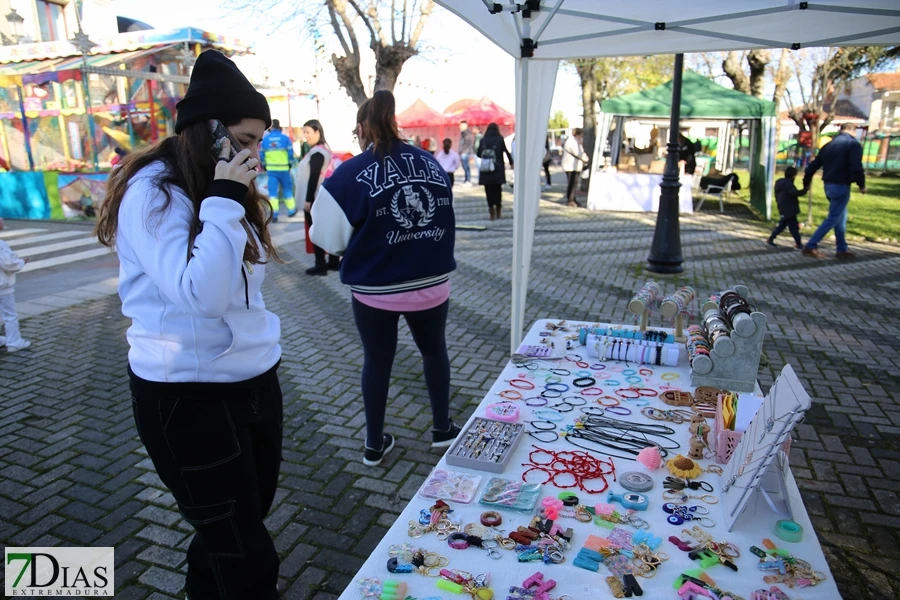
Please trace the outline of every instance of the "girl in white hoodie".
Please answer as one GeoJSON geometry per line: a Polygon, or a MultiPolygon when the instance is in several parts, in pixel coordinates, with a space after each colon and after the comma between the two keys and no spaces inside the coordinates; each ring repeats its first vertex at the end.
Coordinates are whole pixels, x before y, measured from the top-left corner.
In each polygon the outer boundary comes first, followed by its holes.
{"type": "MultiPolygon", "coordinates": [[[[23,269],[27,260],[18,257],[4,240],[0,240],[0,315],[5,326],[5,337],[0,335],[0,347],[5,346],[8,352],[13,352],[27,348],[32,344],[21,337],[15,304],[14,291],[16,274],[23,269]]],[[[4,220],[0,217],[0,231],[4,230],[4,220]]]]}
{"type": "Polygon", "coordinates": [[[282,396],[276,371],[281,358],[279,318],[266,310],[261,291],[267,261],[277,258],[267,227],[272,214],[254,186],[260,141],[271,121],[268,104],[230,60],[212,49],[198,56],[185,98],[177,105],[176,135],[146,150],[128,155],[111,174],[96,231],[101,242],[116,247],[120,262],[119,290],[123,313],[133,321],[128,331],[131,401],[138,432],[162,482],[171,490],[183,518],[197,530],[187,550],[186,594],[193,600],[276,599],[279,557],[263,521],[273,502],[281,460],[282,430],[282,396]],[[216,154],[209,119],[219,119],[244,149],[229,161],[229,142],[216,154]]]}

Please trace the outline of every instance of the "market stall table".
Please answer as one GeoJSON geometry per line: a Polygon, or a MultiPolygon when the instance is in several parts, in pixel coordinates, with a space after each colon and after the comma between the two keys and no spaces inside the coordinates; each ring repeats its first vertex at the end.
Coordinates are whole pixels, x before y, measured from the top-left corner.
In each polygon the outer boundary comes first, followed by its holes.
{"type": "MultiPolygon", "coordinates": [[[[657,212],[661,189],[662,175],[643,173],[632,173],[605,171],[598,171],[592,175],[592,182],[586,206],[591,210],[639,212],[657,212]]],[[[692,177],[682,175],[679,193],[679,213],[688,214],[693,213],[692,186],[692,177]]]]}
{"type": "MultiPolygon", "coordinates": [[[[465,598],[469,596],[451,594],[436,587],[437,578],[414,573],[390,573],[387,568],[390,546],[406,543],[450,559],[447,568],[475,574],[489,573],[495,599],[505,599],[510,586],[519,586],[538,571],[558,582],[550,594],[554,597],[567,596],[575,600],[612,596],[605,578],[611,573],[603,564],[597,573],[574,566],[573,561],[589,535],[607,538],[612,530],[561,516],[556,523],[575,532],[563,563],[518,562],[516,552],[499,548],[500,558],[492,560],[483,548],[453,549],[432,532],[413,539],[408,532],[410,523],[419,521],[420,511],[435,505],[435,500],[421,496],[421,487],[357,574],[352,585],[340,596],[342,600],[363,598],[355,584],[365,577],[407,582],[409,596],[416,598],[465,598]]],[[[727,532],[721,502],[707,504],[696,498],[687,503],[706,507],[716,526],[702,527],[718,542],[728,541],[740,549],[736,573],[721,564],[704,569],[719,587],[748,600],[754,591],[771,587],[762,578],[772,572],[757,570],[758,558],[750,551],[751,545],[764,549],[763,538],[768,538],[797,557],[806,561],[825,578],[812,587],[801,588],[778,584],[791,600],[800,598],[833,599],[841,598],[829,569],[793,477],[788,468],[786,481],[794,519],[804,530],[802,541],[792,544],[775,537],[774,524],[780,519],[761,498],[751,502],[732,532],[727,532]]],[[[650,502],[648,510],[634,513],[651,524],[648,531],[663,540],[657,551],[669,555],[652,578],[637,577],[645,598],[677,598],[673,583],[683,571],[700,567],[667,539],[693,526],[691,521],[676,525],[668,523],[662,507],[663,480],[672,474],[666,467],[650,472],[635,461],[613,457],[617,475],[632,471],[648,474],[653,480],[653,488],[645,494],[650,502]]],[[[536,447],[556,452],[580,450],[563,438],[548,444],[524,434],[502,474],[447,465],[447,455],[443,456],[436,467],[483,477],[472,504],[449,501],[453,521],[462,524],[479,523],[483,512],[494,509],[477,502],[492,476],[521,482],[530,455],[536,447]]],[[[635,387],[659,390],[664,386],[690,391],[690,371],[682,344],[678,344],[680,356],[678,367],[652,366],[653,374],[635,387]]],[[[484,417],[487,406],[505,399],[498,395],[503,391],[529,387],[525,384],[510,385],[509,381],[528,373],[509,362],[469,421],[484,417]]],[[[621,406],[631,410],[630,416],[608,415],[638,423],[655,423],[640,412],[645,399],[650,407],[670,409],[659,397],[643,397],[636,401],[621,400],[621,406]]],[[[604,384],[613,378],[597,379],[597,386],[615,398],[615,390],[629,387],[619,369],[642,367],[607,361],[603,373],[614,373],[620,384],[604,384]]],[[[621,485],[608,476],[609,488],[601,493],[588,494],[577,488],[570,488],[585,506],[607,503],[607,492],[625,493],[621,485]]],[[[502,524],[497,527],[507,533],[528,524],[535,512],[523,513],[501,509],[502,524]]],[[[560,377],[570,390],[562,396],[576,395],[579,389],[571,384],[582,367],[564,359],[547,368],[568,369],[572,375],[560,377]]],[[[682,446],[668,455],[688,454],[689,430],[687,422],[679,425],[668,423],[676,432],[669,437],[682,446]]],[[[520,421],[528,432],[538,430],[528,422],[542,419],[532,413],[546,407],[529,408],[520,401],[514,401],[520,408],[520,421]]],[[[523,344],[538,345],[549,320],[535,322],[523,344]]],[[[720,477],[707,472],[696,478],[711,483],[715,497],[722,497],[720,477]]],[[[580,408],[565,412],[560,406],[564,421],[556,423],[559,429],[574,422],[580,408]]],[[[558,332],[549,338],[555,342],[556,354],[562,354],[566,334],[558,332]]],[[[563,489],[544,484],[541,497],[556,498],[563,489]]],[[[590,365],[598,362],[587,357],[585,347],[576,345],[570,354],[580,354],[590,365]]],[[[542,391],[535,376],[536,390],[522,390],[525,399],[542,391]]],[[[568,322],[570,333],[591,323],[568,322]]],[[[698,461],[705,469],[716,463],[713,458],[698,461]]],[[[571,478],[561,477],[559,485],[571,485],[571,478]]],[[[528,480],[542,481],[540,474],[531,473],[528,480]]],[[[597,406],[593,397],[585,396],[588,405],[597,406]]],[[[610,460],[605,454],[595,452],[597,459],[610,460]]],[[[695,497],[707,492],[686,490],[695,497]]],[[[549,401],[548,406],[561,403],[562,398],[549,401]]],[[[589,487],[603,487],[597,479],[589,487]]],[[[631,526],[616,525],[633,533],[631,526]]]]}

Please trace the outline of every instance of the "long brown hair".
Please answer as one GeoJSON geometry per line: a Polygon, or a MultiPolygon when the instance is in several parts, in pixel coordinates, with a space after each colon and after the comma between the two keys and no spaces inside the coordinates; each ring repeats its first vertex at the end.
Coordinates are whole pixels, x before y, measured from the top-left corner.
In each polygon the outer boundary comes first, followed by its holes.
{"type": "MultiPolygon", "coordinates": [[[[180,134],[163,140],[146,149],[128,154],[109,175],[106,196],[100,207],[98,220],[94,232],[101,244],[110,247],[114,247],[118,226],[118,213],[129,183],[143,168],[160,161],[165,168],[154,178],[154,184],[158,186],[167,199],[156,211],[160,217],[166,212],[172,201],[172,187],[178,188],[192,201],[194,212],[188,243],[188,260],[191,255],[195,239],[200,229],[199,215],[201,203],[207,196],[208,189],[214,177],[215,163],[211,152],[214,142],[211,132],[205,121],[187,126],[180,134]]],[[[278,262],[282,262],[272,241],[268,226],[271,221],[271,209],[268,203],[263,201],[254,183],[249,188],[243,204],[246,211],[246,220],[255,231],[262,245],[262,253],[248,230],[248,241],[244,250],[244,260],[254,264],[263,264],[270,258],[278,262]]],[[[223,119],[223,124],[227,127],[237,124],[241,119],[223,119]]],[[[156,220],[156,227],[161,224],[162,218],[156,220]]]]}
{"type": "Polygon", "coordinates": [[[379,90],[359,107],[357,114],[357,123],[363,125],[365,141],[374,145],[374,154],[383,156],[389,153],[391,144],[395,141],[402,141],[398,129],[395,116],[396,105],[394,95],[388,90],[379,90]]]}

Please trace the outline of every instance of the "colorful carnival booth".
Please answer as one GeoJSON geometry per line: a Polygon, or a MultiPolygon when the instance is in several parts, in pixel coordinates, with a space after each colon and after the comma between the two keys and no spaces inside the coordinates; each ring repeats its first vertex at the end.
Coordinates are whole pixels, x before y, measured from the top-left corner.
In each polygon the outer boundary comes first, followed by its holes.
{"type": "MultiPolygon", "coordinates": [[[[599,115],[588,207],[595,210],[657,211],[663,168],[667,121],[671,111],[672,81],[654,88],[603,101],[599,115]],[[646,149],[630,148],[626,143],[628,126],[636,120],[660,120],[659,133],[646,149]],[[608,155],[604,157],[604,148],[608,146],[608,155]]],[[[691,71],[683,73],[681,104],[682,121],[721,121],[725,126],[718,128],[717,161],[720,171],[730,164],[729,155],[734,153],[735,133],[738,128],[749,129],[750,151],[750,202],[766,219],[771,217],[772,189],[775,166],[775,107],[773,103],[719,85],[709,79],[691,71]]],[[[681,177],[682,187],[679,197],[680,213],[692,212],[693,172],[681,177]]]]}
{"type": "Polygon", "coordinates": [[[71,40],[0,47],[0,215],[15,218],[68,218],[92,215],[105,188],[106,170],[118,150],[126,152],[174,133],[175,104],[184,94],[194,60],[203,49],[214,48],[230,55],[245,53],[249,50],[243,42],[190,27],[167,31],[149,30],[122,33],[77,46],[71,40]]]}

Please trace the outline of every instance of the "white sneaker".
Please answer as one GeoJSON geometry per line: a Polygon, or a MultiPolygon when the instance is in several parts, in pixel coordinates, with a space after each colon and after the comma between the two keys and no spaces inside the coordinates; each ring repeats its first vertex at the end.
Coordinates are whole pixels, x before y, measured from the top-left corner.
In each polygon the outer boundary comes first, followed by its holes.
{"type": "Polygon", "coordinates": [[[26,349],[31,346],[31,342],[27,340],[23,340],[21,344],[17,345],[7,345],[7,352],[14,352],[26,349]]]}
{"type": "Polygon", "coordinates": [[[470,181],[466,181],[461,184],[465,187],[472,187],[473,185],[474,184],[470,181]]]}

